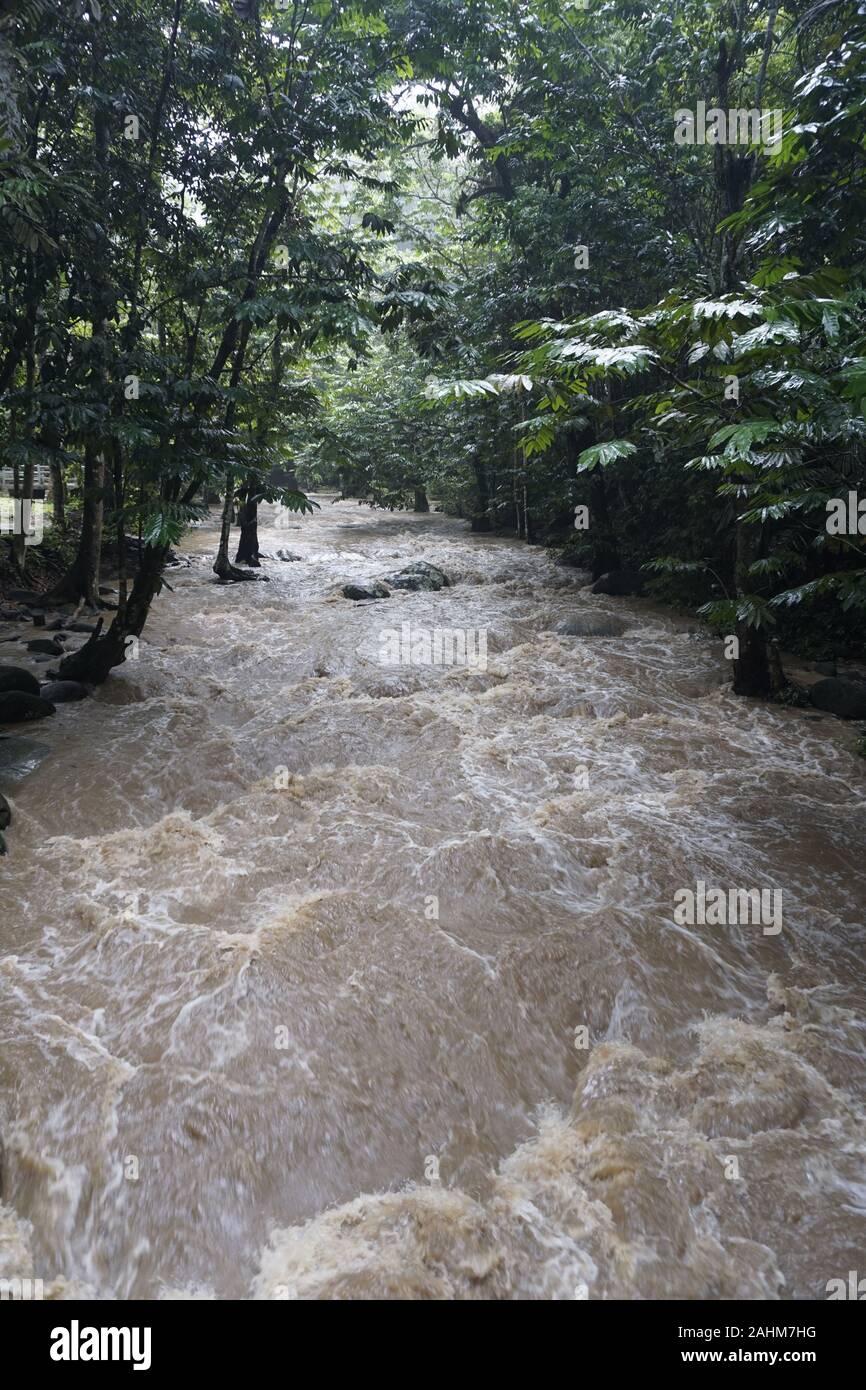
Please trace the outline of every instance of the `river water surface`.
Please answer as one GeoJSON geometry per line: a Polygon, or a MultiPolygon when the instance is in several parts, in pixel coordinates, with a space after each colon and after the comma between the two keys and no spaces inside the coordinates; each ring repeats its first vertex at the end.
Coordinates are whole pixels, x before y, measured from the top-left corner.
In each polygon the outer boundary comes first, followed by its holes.
{"type": "Polygon", "coordinates": [[[440,515],[389,514],[324,499],[313,519],[265,510],[262,550],[288,547],[300,561],[266,563],[270,584],[212,584],[213,528],[191,533],[192,567],[172,572],[134,660],[85,704],[65,707],[33,733],[52,754],[9,793],[16,814],[3,874],[0,1024],[1,1274],[43,1277],[47,1296],[114,1298],[825,1298],[827,1281],[864,1267],[864,942],[866,781],[850,727],[733,698],[720,645],[646,601],[594,597],[539,549],[481,536],[440,515]],[[674,894],[697,883],[783,891],[783,930],[676,923],[674,894]],[[487,669],[382,665],[381,630],[411,626],[487,629],[487,669]],[[454,586],[358,605],[339,596],[339,586],[423,559],[443,567],[454,586]],[[562,619],[586,612],[624,617],[623,636],[582,640],[555,632],[562,619]]]}

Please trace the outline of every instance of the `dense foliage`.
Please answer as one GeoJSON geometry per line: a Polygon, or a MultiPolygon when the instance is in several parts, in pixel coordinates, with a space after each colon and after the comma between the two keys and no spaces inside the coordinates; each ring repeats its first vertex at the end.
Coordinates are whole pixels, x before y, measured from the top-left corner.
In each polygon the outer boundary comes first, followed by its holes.
{"type": "Polygon", "coordinates": [[[225,500],[217,573],[224,581],[248,576],[227,558],[233,503],[242,505],[241,561],[256,564],[255,505],[264,496],[304,509],[303,487],[329,485],[377,505],[426,507],[429,497],[483,529],[508,528],[532,541],[560,541],[596,574],[623,565],[649,567],[660,593],[697,608],[741,644],[735,684],[745,694],[779,690],[772,640],[858,644],[866,598],[862,516],[866,387],[863,317],[866,6],[851,0],[821,0],[811,7],[771,0],[647,0],[393,0],[234,0],[19,1],[5,6],[0,41],[1,452],[26,497],[33,463],[51,465],[56,519],[62,520],[69,483],[80,482],[83,503],[74,561],[61,587],[96,604],[100,552],[126,531],[141,531],[149,548],[99,658],[106,672],[144,622],[167,549],[215,489],[225,500]],[[769,113],[721,135],[700,124],[712,110],[769,113]],[[575,506],[588,507],[588,529],[574,531],[575,506]],[[829,518],[854,493],[845,527],[829,518]]]}

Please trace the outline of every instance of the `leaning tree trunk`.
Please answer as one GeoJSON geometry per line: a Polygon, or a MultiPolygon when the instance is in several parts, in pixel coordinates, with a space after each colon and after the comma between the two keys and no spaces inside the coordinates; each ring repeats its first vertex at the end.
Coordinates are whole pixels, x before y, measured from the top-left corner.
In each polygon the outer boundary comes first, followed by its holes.
{"type": "Polygon", "coordinates": [[[86,644],[76,652],[64,658],[59,667],[58,678],[98,685],[105,681],[113,668],[124,662],[129,637],[139,637],[145,625],[152,601],[163,586],[162,573],[169,546],[146,546],[132,590],[123,612],[119,613],[106,633],[102,632],[102,618],[86,644]]]}

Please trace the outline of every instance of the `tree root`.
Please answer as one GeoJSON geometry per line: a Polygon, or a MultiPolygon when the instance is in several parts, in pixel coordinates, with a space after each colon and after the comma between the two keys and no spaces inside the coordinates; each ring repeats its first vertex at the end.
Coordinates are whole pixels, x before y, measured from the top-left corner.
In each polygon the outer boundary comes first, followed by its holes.
{"type": "Polygon", "coordinates": [[[269,576],[253,573],[238,568],[227,562],[223,564],[216,562],[213,568],[219,582],[223,584],[246,581],[259,581],[268,582],[269,576]]]}

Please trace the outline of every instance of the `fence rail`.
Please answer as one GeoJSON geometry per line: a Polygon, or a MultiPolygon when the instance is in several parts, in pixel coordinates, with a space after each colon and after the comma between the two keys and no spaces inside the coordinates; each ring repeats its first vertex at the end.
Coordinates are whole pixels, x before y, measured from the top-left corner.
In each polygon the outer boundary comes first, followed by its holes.
{"type": "MultiPolygon", "coordinates": [[[[51,485],[51,472],[49,466],[42,464],[35,464],[33,470],[33,489],[44,489],[50,493],[51,485]]],[[[0,470],[0,493],[12,494],[14,486],[14,473],[12,468],[3,466],[0,470]]],[[[23,474],[23,470],[19,470],[19,481],[23,474]]]]}

